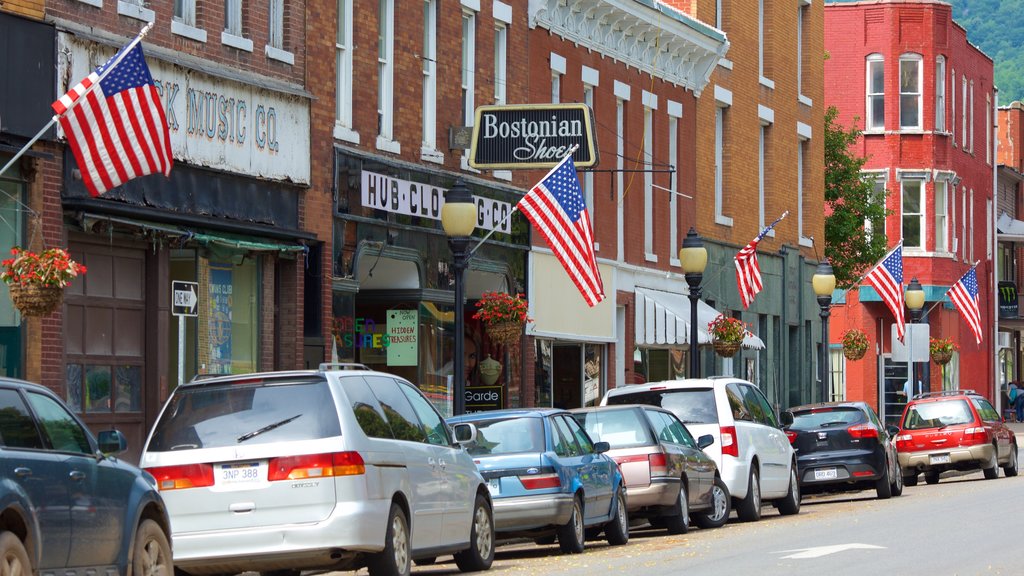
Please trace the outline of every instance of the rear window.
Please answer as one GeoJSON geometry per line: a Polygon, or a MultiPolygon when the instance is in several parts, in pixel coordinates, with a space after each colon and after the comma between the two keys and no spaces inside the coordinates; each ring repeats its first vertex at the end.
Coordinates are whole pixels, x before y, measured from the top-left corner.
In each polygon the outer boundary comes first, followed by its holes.
{"type": "Polygon", "coordinates": [[[868,421],[866,415],[860,410],[850,407],[838,407],[834,408],[820,408],[808,411],[795,412],[793,424],[789,427],[794,430],[810,430],[833,427],[842,427],[868,421]]]}
{"type": "Polygon", "coordinates": [[[607,400],[607,405],[644,404],[658,406],[671,411],[685,424],[715,424],[719,423],[714,391],[710,388],[688,388],[686,389],[638,391],[624,394],[610,395],[607,400]]]}
{"type": "Polygon", "coordinates": [[[956,425],[970,424],[974,421],[974,417],[966,400],[961,399],[933,402],[925,402],[911,405],[907,409],[902,427],[909,430],[935,428],[956,425]]]}
{"type": "Polygon", "coordinates": [[[147,451],[153,452],[267,443],[325,438],[340,435],[340,426],[333,398],[326,380],[317,378],[291,381],[274,381],[270,383],[223,384],[182,387],[177,389],[156,425],[147,451]]]}
{"type": "Polygon", "coordinates": [[[541,418],[504,418],[502,419],[492,419],[473,422],[477,428],[477,437],[475,443],[468,445],[467,450],[472,456],[509,454],[533,452],[541,453],[545,451],[543,424],[541,418]]]}
{"type": "Polygon", "coordinates": [[[639,412],[634,409],[607,410],[574,413],[573,417],[579,422],[594,441],[601,441],[608,442],[612,448],[624,448],[641,446],[654,444],[647,425],[642,419],[639,412]]]}

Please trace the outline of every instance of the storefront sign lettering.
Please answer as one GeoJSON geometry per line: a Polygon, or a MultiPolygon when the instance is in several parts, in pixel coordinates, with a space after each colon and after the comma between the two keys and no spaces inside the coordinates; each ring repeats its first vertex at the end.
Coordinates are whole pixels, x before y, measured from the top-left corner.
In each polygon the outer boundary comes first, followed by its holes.
{"type": "Polygon", "coordinates": [[[476,168],[500,169],[553,167],[559,162],[576,146],[573,158],[577,167],[591,167],[597,164],[597,149],[593,128],[594,124],[590,107],[584,104],[546,104],[540,105],[505,106],[482,106],[477,108],[470,153],[470,164],[476,168]]]}
{"type": "MultiPolygon", "coordinates": [[[[447,190],[432,185],[399,179],[363,170],[362,175],[361,200],[364,207],[400,214],[425,218],[439,221],[447,190]]],[[[513,207],[510,203],[474,195],[478,216],[477,227],[486,230],[507,233],[511,233],[511,214],[513,207]]]]}
{"type": "Polygon", "coordinates": [[[418,362],[418,310],[387,310],[387,327],[386,334],[388,338],[387,357],[387,366],[415,366],[418,362]]]}
{"type": "Polygon", "coordinates": [[[377,324],[373,319],[365,318],[338,317],[334,319],[332,332],[339,345],[346,347],[384,349],[390,347],[390,335],[386,332],[377,332],[377,324]]]}

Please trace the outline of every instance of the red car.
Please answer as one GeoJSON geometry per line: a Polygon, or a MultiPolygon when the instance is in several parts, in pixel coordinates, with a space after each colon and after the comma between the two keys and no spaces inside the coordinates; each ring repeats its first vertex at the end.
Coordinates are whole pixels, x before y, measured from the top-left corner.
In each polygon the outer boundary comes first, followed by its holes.
{"type": "Polygon", "coordinates": [[[999,414],[987,399],[971,390],[949,390],[916,395],[905,407],[896,441],[898,456],[905,486],[917,485],[918,474],[923,472],[928,485],[937,483],[942,472],[948,470],[967,471],[981,469],[988,480],[998,477],[998,467],[1003,467],[1006,476],[1016,476],[1018,472],[1016,436],[1004,423],[999,414]]]}

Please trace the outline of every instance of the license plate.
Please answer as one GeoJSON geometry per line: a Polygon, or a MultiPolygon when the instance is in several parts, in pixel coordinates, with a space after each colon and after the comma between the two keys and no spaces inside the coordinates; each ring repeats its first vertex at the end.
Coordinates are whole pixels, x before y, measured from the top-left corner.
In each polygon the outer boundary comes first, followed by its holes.
{"type": "Polygon", "coordinates": [[[837,468],[824,468],[814,470],[814,476],[815,480],[822,480],[837,479],[838,477],[837,468]]]}
{"type": "Polygon", "coordinates": [[[216,466],[216,485],[219,487],[241,487],[261,484],[266,482],[268,469],[266,461],[254,461],[252,462],[234,463],[220,464],[216,466]]]}
{"type": "Polygon", "coordinates": [[[951,462],[950,454],[939,454],[930,456],[930,464],[947,464],[951,462]]]}
{"type": "Polygon", "coordinates": [[[495,478],[493,479],[489,479],[487,485],[489,491],[492,496],[500,494],[500,478],[495,478]]]}

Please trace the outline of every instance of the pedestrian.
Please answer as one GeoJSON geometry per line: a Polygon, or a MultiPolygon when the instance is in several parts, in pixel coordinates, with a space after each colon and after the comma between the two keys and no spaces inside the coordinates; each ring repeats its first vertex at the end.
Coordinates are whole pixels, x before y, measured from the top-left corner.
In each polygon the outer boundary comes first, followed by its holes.
{"type": "Polygon", "coordinates": [[[1011,386],[1009,394],[1010,402],[1010,406],[1012,406],[1015,412],[1017,422],[1024,422],[1024,391],[1018,383],[1014,382],[1011,386]]]}

